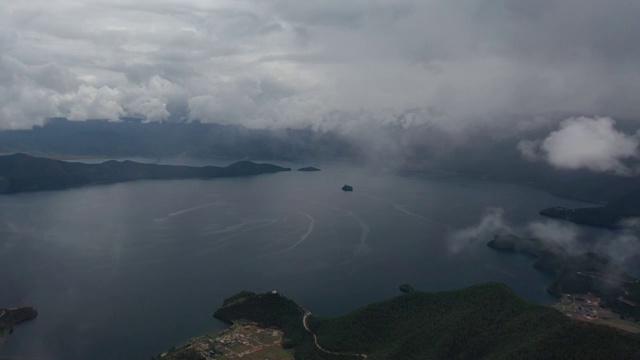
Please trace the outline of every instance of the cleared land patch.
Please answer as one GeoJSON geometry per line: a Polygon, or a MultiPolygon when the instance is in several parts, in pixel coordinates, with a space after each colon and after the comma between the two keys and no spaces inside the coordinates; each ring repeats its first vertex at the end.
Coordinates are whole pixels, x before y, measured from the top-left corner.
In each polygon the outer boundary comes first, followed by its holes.
{"type": "Polygon", "coordinates": [[[171,350],[160,355],[161,359],[171,360],[176,359],[211,360],[229,360],[233,359],[252,360],[294,360],[293,352],[282,348],[283,332],[279,330],[261,328],[254,323],[244,322],[238,322],[225,331],[215,335],[207,335],[192,339],[188,344],[181,348],[171,350]]]}

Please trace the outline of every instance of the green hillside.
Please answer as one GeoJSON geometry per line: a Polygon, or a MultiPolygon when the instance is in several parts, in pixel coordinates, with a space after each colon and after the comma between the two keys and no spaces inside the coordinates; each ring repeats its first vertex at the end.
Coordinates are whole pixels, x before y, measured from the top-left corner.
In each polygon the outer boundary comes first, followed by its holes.
{"type": "MultiPolygon", "coordinates": [[[[432,293],[415,291],[384,301],[372,304],[335,318],[312,318],[310,325],[317,335],[321,346],[337,352],[356,352],[369,354],[368,360],[385,359],[494,359],[515,358],[558,359],[622,359],[640,356],[640,337],[610,328],[571,320],[556,310],[524,301],[515,295],[510,288],[502,284],[490,283],[455,291],[432,293]]],[[[306,353],[298,353],[297,358],[306,360],[306,353]]]]}
{"type": "MultiPolygon", "coordinates": [[[[227,299],[214,316],[228,323],[248,320],[262,327],[273,327],[284,331],[284,347],[292,349],[297,360],[323,360],[364,359],[359,354],[367,354],[367,360],[460,359],[640,359],[640,336],[605,326],[572,320],[555,309],[530,303],[521,299],[505,284],[488,283],[459,290],[433,293],[414,290],[393,298],[368,305],[337,317],[308,317],[308,326],[317,336],[318,344],[327,351],[340,354],[331,354],[317,348],[311,333],[306,331],[303,325],[304,309],[291,300],[277,293],[259,294],[244,292],[227,299]]],[[[193,352],[199,348],[197,337],[182,348],[169,351],[164,358],[179,359],[227,359],[221,355],[213,355],[209,352],[193,352]]]]}

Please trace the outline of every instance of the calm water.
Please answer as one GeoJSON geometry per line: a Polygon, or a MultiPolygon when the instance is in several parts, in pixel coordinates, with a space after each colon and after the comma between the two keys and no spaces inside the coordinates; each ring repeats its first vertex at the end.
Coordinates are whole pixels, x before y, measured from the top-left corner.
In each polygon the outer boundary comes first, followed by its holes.
{"type": "Polygon", "coordinates": [[[0,307],[34,305],[41,313],[37,320],[19,326],[0,349],[0,354],[39,359],[147,359],[193,336],[224,327],[209,315],[227,297],[241,290],[269,291],[275,288],[317,314],[333,315],[398,294],[397,285],[408,282],[423,290],[453,289],[486,281],[504,281],[524,297],[543,304],[551,302],[544,290],[550,279],[532,268],[530,259],[493,252],[481,240],[454,254],[450,249],[450,233],[478,222],[486,207],[503,207],[506,219],[516,226],[539,217],[536,212],[548,206],[583,206],[587,205],[521,186],[457,178],[404,177],[394,174],[336,164],[321,164],[323,171],[314,173],[292,172],[231,179],[134,182],[59,191],[0,196],[0,307]],[[345,182],[355,187],[353,194],[339,191],[345,182]]]}

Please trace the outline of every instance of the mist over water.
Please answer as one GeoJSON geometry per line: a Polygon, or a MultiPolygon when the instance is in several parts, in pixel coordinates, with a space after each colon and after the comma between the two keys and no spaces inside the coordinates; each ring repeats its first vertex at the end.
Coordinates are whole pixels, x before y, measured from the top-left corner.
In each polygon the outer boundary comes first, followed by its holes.
{"type": "MultiPolygon", "coordinates": [[[[41,312],[37,320],[20,326],[0,350],[0,354],[41,359],[122,359],[149,358],[196,335],[225,327],[209,315],[228,297],[241,290],[268,291],[275,289],[292,298],[317,315],[333,315],[398,294],[397,286],[407,281],[419,289],[433,291],[458,288],[487,281],[503,281],[531,301],[547,304],[553,301],[544,291],[551,278],[531,268],[532,260],[521,256],[495,252],[484,246],[491,237],[465,243],[452,251],[451,239],[458,231],[475,227],[489,208],[502,209],[501,219],[514,228],[527,228],[540,209],[552,206],[580,207],[586,204],[557,197],[523,186],[451,177],[406,176],[339,163],[320,163],[321,173],[292,172],[249,177],[208,180],[144,181],[57,191],[0,196],[0,289],[1,306],[33,305],[41,312]],[[355,186],[353,194],[340,191],[344,183],[355,186]]],[[[307,164],[272,163],[296,168],[307,164]]],[[[179,162],[203,166],[202,162],[185,160],[179,162]]]]}

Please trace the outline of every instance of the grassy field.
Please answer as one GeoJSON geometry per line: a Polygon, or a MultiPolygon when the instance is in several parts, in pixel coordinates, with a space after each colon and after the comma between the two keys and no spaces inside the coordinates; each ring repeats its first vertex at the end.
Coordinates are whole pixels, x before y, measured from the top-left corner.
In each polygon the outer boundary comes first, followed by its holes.
{"type": "Polygon", "coordinates": [[[574,302],[566,298],[563,298],[563,299],[554,305],[553,307],[560,311],[564,313],[568,312],[573,311],[574,307],[574,302]]]}
{"type": "Polygon", "coordinates": [[[239,359],[246,360],[263,360],[267,359],[272,360],[295,360],[294,356],[292,352],[275,345],[265,347],[261,350],[245,355],[241,357],[227,357],[225,356],[216,358],[216,359],[225,360],[239,359]]]}
{"type": "Polygon", "coordinates": [[[574,313],[576,303],[566,296],[564,296],[560,301],[553,306],[556,309],[566,314],[571,314],[571,317],[578,320],[586,320],[591,323],[605,325],[633,333],[640,333],[640,325],[629,321],[620,319],[620,315],[612,312],[611,310],[599,308],[597,310],[599,317],[596,319],[587,319],[579,315],[574,313]]]}
{"type": "Polygon", "coordinates": [[[281,340],[281,336],[274,336],[270,330],[260,330],[262,331],[257,331],[253,334],[253,338],[261,343],[266,344],[271,344],[280,340],[281,340]]]}
{"type": "Polygon", "coordinates": [[[619,319],[612,318],[606,320],[600,319],[593,322],[596,323],[614,327],[626,331],[634,333],[640,333],[640,326],[631,322],[619,319]]]}

